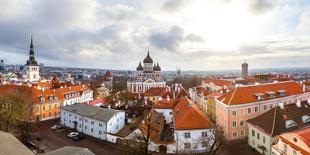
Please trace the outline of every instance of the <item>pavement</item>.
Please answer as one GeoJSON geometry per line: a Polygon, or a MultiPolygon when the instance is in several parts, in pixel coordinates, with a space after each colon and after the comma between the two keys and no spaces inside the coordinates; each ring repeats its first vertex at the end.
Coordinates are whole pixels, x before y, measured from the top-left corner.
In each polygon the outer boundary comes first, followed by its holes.
{"type": "Polygon", "coordinates": [[[32,133],[32,137],[40,137],[40,141],[34,141],[37,143],[41,146],[45,148],[45,152],[47,152],[61,148],[65,146],[72,146],[88,148],[91,151],[97,155],[121,155],[120,149],[117,148],[119,147],[115,144],[110,143],[105,141],[99,140],[92,137],[84,137],[84,138],[77,141],[75,141],[71,138],[67,137],[67,135],[70,131],[66,130],[68,129],[52,130],[50,128],[51,126],[59,122],[59,120],[52,120],[54,121],[49,121],[41,122],[33,129],[32,133]]]}

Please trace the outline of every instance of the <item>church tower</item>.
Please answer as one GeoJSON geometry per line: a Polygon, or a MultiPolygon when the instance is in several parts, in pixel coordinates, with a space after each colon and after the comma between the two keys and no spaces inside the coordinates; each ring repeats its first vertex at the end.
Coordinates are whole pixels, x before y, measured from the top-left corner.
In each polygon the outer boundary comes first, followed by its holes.
{"type": "Polygon", "coordinates": [[[31,82],[38,81],[40,80],[39,67],[38,62],[35,60],[34,53],[33,40],[31,35],[30,51],[29,52],[30,56],[29,54],[29,60],[27,60],[26,67],[26,76],[30,83],[31,82]]]}

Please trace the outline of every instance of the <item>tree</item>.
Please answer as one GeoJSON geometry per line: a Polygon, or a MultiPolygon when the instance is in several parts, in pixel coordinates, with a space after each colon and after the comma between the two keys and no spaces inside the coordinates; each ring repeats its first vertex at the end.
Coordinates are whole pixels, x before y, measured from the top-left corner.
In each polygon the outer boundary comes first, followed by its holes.
{"type": "Polygon", "coordinates": [[[134,132],[132,137],[126,141],[132,142],[131,143],[135,145],[130,145],[136,150],[138,150],[137,154],[139,154],[148,155],[149,151],[149,147],[151,143],[151,141],[157,139],[155,138],[159,138],[159,136],[162,130],[162,128],[164,124],[164,118],[163,114],[152,111],[145,110],[143,114],[143,115],[136,119],[135,123],[134,121],[134,126],[138,129],[134,132]]]}
{"type": "Polygon", "coordinates": [[[9,90],[0,95],[0,119],[2,123],[0,123],[0,130],[7,132],[9,132],[12,128],[12,126],[17,125],[18,125],[22,122],[26,122],[30,120],[32,111],[32,104],[31,99],[29,93],[22,89],[15,89],[9,90]]]}

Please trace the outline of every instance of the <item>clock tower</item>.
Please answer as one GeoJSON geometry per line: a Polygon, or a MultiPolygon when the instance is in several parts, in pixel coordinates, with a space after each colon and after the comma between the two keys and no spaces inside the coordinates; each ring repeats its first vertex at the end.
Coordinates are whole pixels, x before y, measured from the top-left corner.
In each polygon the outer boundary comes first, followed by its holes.
{"type": "Polygon", "coordinates": [[[34,53],[33,40],[31,35],[30,51],[29,52],[30,56],[29,54],[29,60],[27,60],[26,67],[26,74],[27,78],[29,81],[30,82],[38,81],[40,80],[39,67],[38,62],[35,60],[34,53]]]}

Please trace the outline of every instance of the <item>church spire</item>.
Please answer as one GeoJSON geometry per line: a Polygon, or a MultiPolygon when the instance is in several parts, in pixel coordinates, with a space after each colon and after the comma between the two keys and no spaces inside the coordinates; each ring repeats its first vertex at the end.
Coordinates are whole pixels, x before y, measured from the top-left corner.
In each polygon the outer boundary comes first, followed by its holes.
{"type": "Polygon", "coordinates": [[[29,60],[27,61],[27,65],[38,65],[37,61],[35,60],[34,53],[33,38],[31,34],[30,50],[29,53],[29,60]]]}

